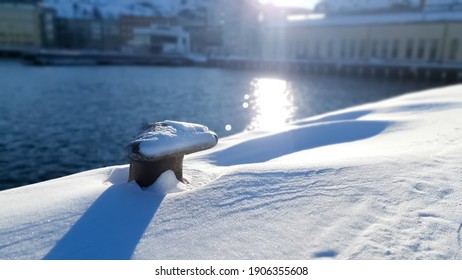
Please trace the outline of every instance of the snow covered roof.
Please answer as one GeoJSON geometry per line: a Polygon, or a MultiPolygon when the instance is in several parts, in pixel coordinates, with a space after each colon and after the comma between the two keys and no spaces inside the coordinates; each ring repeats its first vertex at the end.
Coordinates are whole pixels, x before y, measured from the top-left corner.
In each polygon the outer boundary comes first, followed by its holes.
{"type": "Polygon", "coordinates": [[[128,165],[107,167],[37,184],[0,192],[0,259],[304,259],[332,258],[341,259],[461,259],[462,175],[462,85],[416,93],[298,121],[276,131],[268,132],[257,131],[246,132],[223,139],[214,149],[191,156],[184,163],[184,176],[189,183],[183,184],[177,181],[171,171],[166,173],[145,192],[134,183],[127,183],[128,165]]]}
{"type": "Polygon", "coordinates": [[[450,11],[438,12],[418,12],[396,13],[390,13],[382,14],[382,13],[346,15],[322,16],[315,17],[313,16],[309,19],[298,20],[290,21],[286,24],[293,26],[316,26],[361,25],[392,24],[412,23],[421,22],[430,22],[453,21],[462,21],[462,11],[450,11]]]}
{"type": "Polygon", "coordinates": [[[454,6],[462,4],[462,0],[427,0],[423,1],[419,0],[353,0],[320,0],[318,2],[319,6],[326,8],[330,11],[351,11],[372,10],[389,9],[394,7],[409,8],[420,8],[422,4],[425,7],[436,7],[438,6],[443,7],[454,6]]]}

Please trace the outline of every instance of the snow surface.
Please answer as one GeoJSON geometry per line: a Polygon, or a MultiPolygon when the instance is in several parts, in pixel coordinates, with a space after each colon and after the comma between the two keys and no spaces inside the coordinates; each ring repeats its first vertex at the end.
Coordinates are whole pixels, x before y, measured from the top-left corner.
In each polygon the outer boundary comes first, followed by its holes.
{"type": "Polygon", "coordinates": [[[134,183],[127,183],[128,166],[107,167],[37,184],[0,192],[0,259],[317,259],[322,258],[345,259],[462,259],[462,117],[462,85],[416,93],[298,121],[278,131],[269,132],[257,131],[247,132],[222,139],[216,148],[187,157],[184,163],[184,176],[190,183],[181,185],[168,170],[148,191],[144,191],[134,183]]]}
{"type": "Polygon", "coordinates": [[[133,141],[132,145],[136,144],[139,145],[139,152],[141,156],[151,158],[158,158],[171,155],[177,153],[187,154],[214,147],[217,143],[218,139],[215,133],[211,131],[209,131],[207,127],[202,125],[191,123],[171,121],[165,121],[153,124],[133,141]]]}

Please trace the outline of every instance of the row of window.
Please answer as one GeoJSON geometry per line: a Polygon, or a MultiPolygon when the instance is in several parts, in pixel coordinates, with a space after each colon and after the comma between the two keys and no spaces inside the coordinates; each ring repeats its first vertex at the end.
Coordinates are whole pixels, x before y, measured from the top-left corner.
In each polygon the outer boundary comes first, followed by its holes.
{"type": "Polygon", "coordinates": [[[13,40],[22,40],[33,39],[35,36],[31,34],[23,33],[8,33],[0,32],[0,38],[9,38],[13,40]]]}
{"type": "Polygon", "coordinates": [[[10,15],[7,13],[2,13],[1,15],[0,13],[1,20],[4,22],[28,22],[32,23],[40,21],[39,20],[38,14],[26,15],[14,14],[10,15]]]}
{"type": "Polygon", "coordinates": [[[6,41],[0,40],[0,45],[5,46],[13,46],[11,47],[20,46],[35,46],[39,43],[31,41],[6,41]]]}
{"type": "MultiPolygon", "coordinates": [[[[439,60],[439,51],[442,47],[440,43],[437,39],[409,39],[406,41],[401,41],[397,39],[393,40],[379,40],[375,39],[369,40],[364,39],[358,40],[352,39],[350,40],[345,39],[338,41],[330,40],[326,42],[316,41],[311,43],[307,42],[297,41],[293,44],[288,44],[288,53],[290,57],[299,57],[297,58],[310,57],[318,58],[325,56],[328,58],[341,58],[358,59],[370,57],[370,58],[391,59],[410,59],[427,60],[432,62],[439,60]]],[[[450,60],[457,60],[460,49],[460,44],[459,39],[453,38],[449,42],[447,58],[450,60]]],[[[277,55],[277,42],[273,46],[273,55],[277,55]]]]}

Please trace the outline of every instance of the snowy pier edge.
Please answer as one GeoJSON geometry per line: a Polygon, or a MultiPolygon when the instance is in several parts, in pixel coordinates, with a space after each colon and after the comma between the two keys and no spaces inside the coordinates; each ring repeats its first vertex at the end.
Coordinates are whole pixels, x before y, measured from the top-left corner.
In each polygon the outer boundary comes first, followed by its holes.
{"type": "Polygon", "coordinates": [[[154,185],[143,191],[134,183],[127,183],[129,165],[101,168],[49,181],[0,192],[0,259],[387,259],[462,259],[462,157],[462,85],[409,94],[375,103],[363,105],[294,122],[277,131],[257,131],[245,132],[222,139],[216,148],[184,158],[184,177],[189,183],[180,183],[171,171],[164,173],[154,185]]]}

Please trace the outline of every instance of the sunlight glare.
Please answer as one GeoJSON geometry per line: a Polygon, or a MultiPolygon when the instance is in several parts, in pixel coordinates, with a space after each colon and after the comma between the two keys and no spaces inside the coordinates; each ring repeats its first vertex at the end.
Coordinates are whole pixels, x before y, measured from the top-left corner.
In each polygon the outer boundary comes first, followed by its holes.
{"type": "Polygon", "coordinates": [[[254,110],[255,115],[249,129],[256,129],[273,130],[279,128],[288,122],[292,120],[295,109],[293,102],[292,92],[287,81],[278,79],[258,78],[253,81],[252,84],[253,90],[251,98],[252,109],[254,110]]]}

